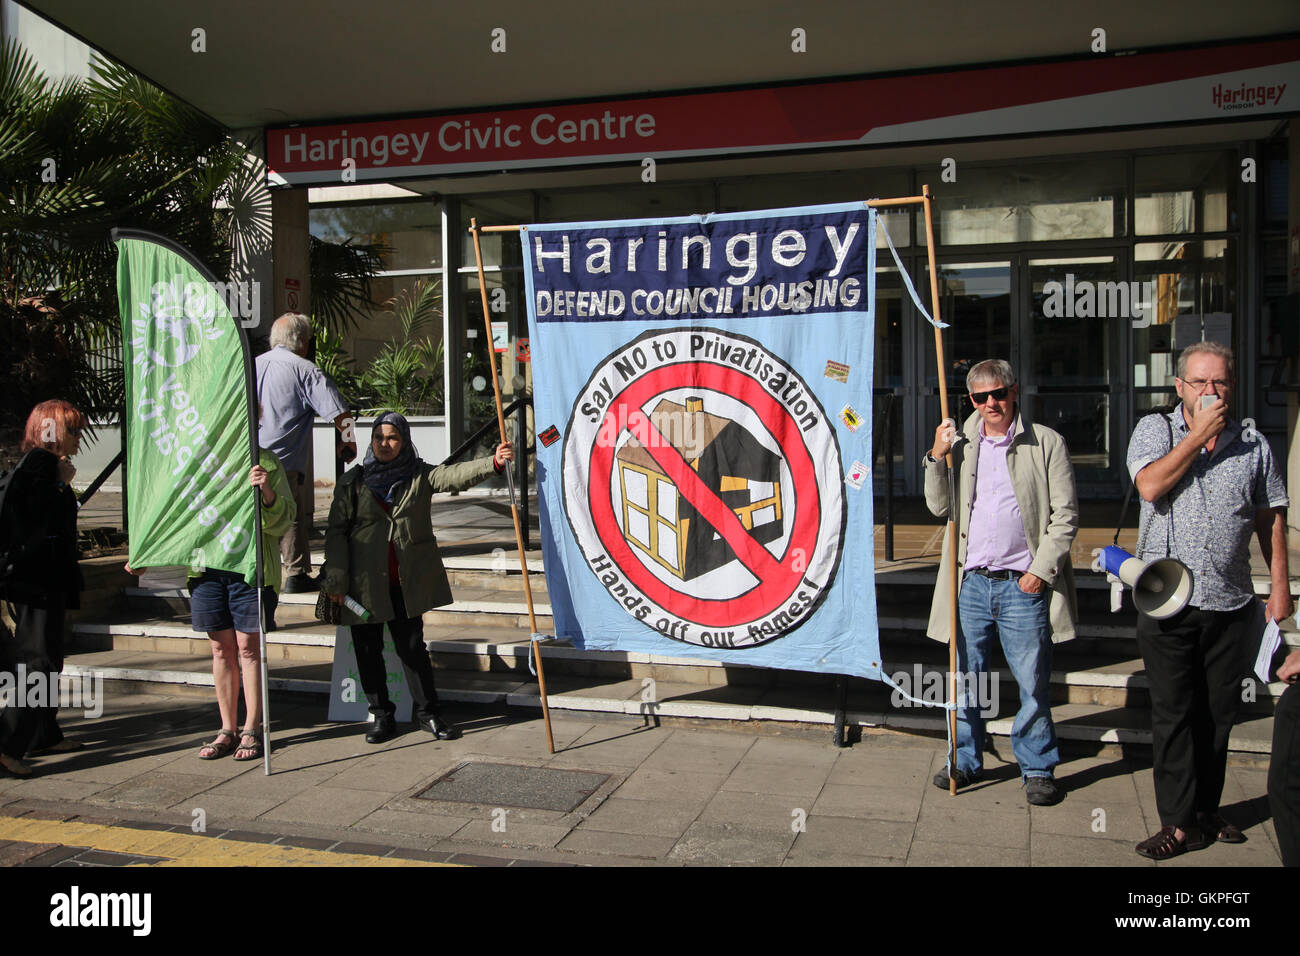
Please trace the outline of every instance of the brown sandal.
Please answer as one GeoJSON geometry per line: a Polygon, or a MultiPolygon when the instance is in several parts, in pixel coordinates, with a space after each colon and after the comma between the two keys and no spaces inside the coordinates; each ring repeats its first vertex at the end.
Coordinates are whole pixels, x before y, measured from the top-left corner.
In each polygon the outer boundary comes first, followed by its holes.
{"type": "Polygon", "coordinates": [[[1203,835],[1196,828],[1189,828],[1184,831],[1184,839],[1180,841],[1175,835],[1177,828],[1173,826],[1164,826],[1158,833],[1137,845],[1135,849],[1138,854],[1152,860],[1163,861],[1180,855],[1186,852],[1203,849],[1206,845],[1203,835]]]}
{"type": "Polygon", "coordinates": [[[199,759],[210,760],[222,758],[232,753],[236,748],[237,737],[234,731],[222,729],[213,741],[202,746],[198,754],[199,759]]]}
{"type": "Polygon", "coordinates": [[[1228,844],[1240,844],[1246,842],[1247,838],[1238,827],[1227,821],[1217,813],[1199,814],[1199,823],[1206,835],[1207,839],[1212,835],[1216,841],[1228,844]]]}
{"type": "Polygon", "coordinates": [[[261,759],[263,755],[263,748],[260,734],[256,731],[245,730],[241,732],[239,745],[233,759],[237,761],[249,761],[261,759]],[[243,745],[243,739],[253,739],[253,745],[243,745]]]}

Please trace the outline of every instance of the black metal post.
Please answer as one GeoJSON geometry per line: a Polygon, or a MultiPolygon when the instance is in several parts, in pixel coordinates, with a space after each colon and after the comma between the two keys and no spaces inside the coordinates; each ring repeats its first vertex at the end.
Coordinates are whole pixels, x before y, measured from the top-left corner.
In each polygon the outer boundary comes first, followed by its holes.
{"type": "Polygon", "coordinates": [[[842,748],[847,746],[846,707],[847,701],[847,685],[845,677],[838,675],[836,684],[837,702],[834,717],[833,740],[835,747],[842,748]]]}
{"type": "Polygon", "coordinates": [[[516,483],[519,499],[518,505],[523,545],[526,551],[530,548],[528,474],[527,402],[519,402],[518,415],[515,431],[515,459],[517,479],[516,483]]]}
{"type": "Polygon", "coordinates": [[[893,422],[895,403],[895,396],[891,393],[888,397],[885,416],[884,454],[885,458],[885,526],[884,530],[885,544],[885,561],[894,561],[894,530],[893,507],[894,469],[893,442],[893,422]]]}

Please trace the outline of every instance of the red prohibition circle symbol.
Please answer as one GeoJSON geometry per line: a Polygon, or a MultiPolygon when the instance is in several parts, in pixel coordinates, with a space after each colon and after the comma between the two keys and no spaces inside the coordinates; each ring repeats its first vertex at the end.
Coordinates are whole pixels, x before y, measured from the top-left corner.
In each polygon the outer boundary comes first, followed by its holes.
{"type": "Polygon", "coordinates": [[[594,442],[591,454],[588,491],[593,524],[610,558],[647,598],[670,612],[705,627],[735,627],[751,622],[779,609],[797,590],[816,546],[821,519],[821,504],[815,467],[793,416],[759,381],[733,368],[712,363],[686,362],[660,367],[636,380],[613,399],[598,433],[616,434],[621,420],[677,486],[679,492],[717,532],[759,583],[733,599],[705,599],[676,591],[649,571],[633,553],[618,524],[611,496],[612,473],[617,442],[594,442]],[[676,449],[660,436],[642,409],[653,397],[688,382],[704,382],[749,406],[778,441],[791,473],[795,504],[795,516],[784,557],[777,559],[764,545],[754,540],[733,511],[704,483],[676,449]]]}

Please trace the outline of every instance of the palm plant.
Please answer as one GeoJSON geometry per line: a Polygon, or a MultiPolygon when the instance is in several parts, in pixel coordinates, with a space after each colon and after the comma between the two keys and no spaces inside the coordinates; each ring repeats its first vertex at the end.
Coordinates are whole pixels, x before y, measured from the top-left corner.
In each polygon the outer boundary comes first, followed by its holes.
{"type": "Polygon", "coordinates": [[[398,318],[401,328],[401,338],[386,344],[362,376],[363,385],[371,392],[373,405],[365,410],[368,415],[388,409],[403,414],[439,414],[443,407],[443,344],[440,338],[436,343],[429,334],[441,321],[441,281],[421,279],[384,304],[384,309],[398,318]]]}
{"type": "Polygon", "coordinates": [[[189,247],[221,281],[242,276],[249,260],[268,251],[270,234],[270,204],[259,165],[249,157],[249,145],[234,141],[223,127],[113,62],[97,58],[95,79],[51,82],[17,43],[0,45],[0,346],[0,375],[9,380],[0,401],[0,442],[11,439],[33,403],[54,396],[65,397],[93,415],[116,412],[123,395],[115,251],[108,232],[114,225],[159,231],[189,247]]]}

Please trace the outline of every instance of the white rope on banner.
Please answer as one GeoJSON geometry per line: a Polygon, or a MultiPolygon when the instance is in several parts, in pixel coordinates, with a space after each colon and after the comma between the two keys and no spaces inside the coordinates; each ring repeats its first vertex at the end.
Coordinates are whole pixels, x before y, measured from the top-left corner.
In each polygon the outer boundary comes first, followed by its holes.
{"type": "Polygon", "coordinates": [[[532,633],[527,661],[530,674],[535,677],[538,675],[534,665],[534,656],[537,652],[537,643],[543,640],[549,639],[550,635],[539,633],[532,633]]]}
{"type": "Polygon", "coordinates": [[[949,328],[949,323],[934,320],[916,293],[908,271],[903,265],[885,225],[883,215],[876,215],[877,229],[885,236],[887,245],[898,268],[903,282],[920,314],[931,324],[940,329],[949,328]]]}
{"type": "MultiPolygon", "coordinates": [[[[925,707],[938,707],[947,711],[955,711],[957,708],[955,700],[946,702],[936,703],[925,701],[912,696],[894,681],[885,671],[880,670],[881,680],[912,703],[925,707]]],[[[948,755],[952,753],[953,745],[950,720],[945,717],[943,721],[947,743],[945,754],[948,755]]]]}

